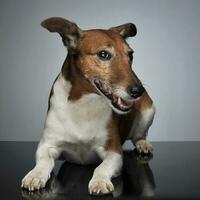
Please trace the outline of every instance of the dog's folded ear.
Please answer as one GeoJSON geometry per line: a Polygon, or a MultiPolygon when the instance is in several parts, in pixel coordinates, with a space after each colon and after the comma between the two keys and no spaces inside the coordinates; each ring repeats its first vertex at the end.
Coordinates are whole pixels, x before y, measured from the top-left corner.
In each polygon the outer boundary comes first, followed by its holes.
{"type": "Polygon", "coordinates": [[[47,29],[51,32],[55,32],[59,33],[62,38],[64,45],[67,46],[68,49],[72,50],[76,50],[76,49],[78,46],[79,41],[82,34],[82,32],[80,28],[74,23],[67,20],[63,18],[57,17],[52,17],[45,20],[41,23],[41,26],[47,29]]]}
{"type": "Polygon", "coordinates": [[[128,23],[118,26],[110,28],[109,30],[112,30],[118,32],[122,37],[126,39],[126,38],[130,37],[134,37],[137,33],[137,29],[135,25],[132,23],[128,23]]]}

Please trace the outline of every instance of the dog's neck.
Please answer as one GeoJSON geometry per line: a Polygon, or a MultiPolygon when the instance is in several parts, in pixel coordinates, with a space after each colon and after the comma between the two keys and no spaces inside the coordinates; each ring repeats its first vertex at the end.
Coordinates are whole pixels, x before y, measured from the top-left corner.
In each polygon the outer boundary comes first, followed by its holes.
{"type": "Polygon", "coordinates": [[[69,52],[63,64],[61,72],[66,81],[70,81],[72,85],[68,99],[68,100],[73,101],[75,101],[81,98],[84,94],[95,93],[97,92],[95,90],[88,79],[86,79],[80,70],[75,61],[76,57],[76,55],[69,52]]]}

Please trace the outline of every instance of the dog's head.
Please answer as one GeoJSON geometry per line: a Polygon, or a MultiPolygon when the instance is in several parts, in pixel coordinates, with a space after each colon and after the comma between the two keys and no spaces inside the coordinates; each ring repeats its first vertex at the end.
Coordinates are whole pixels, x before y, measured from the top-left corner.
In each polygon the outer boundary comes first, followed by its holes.
{"type": "Polygon", "coordinates": [[[133,51],[127,43],[126,38],[135,36],[137,32],[135,25],[131,23],[129,23],[106,30],[96,29],[83,31],[75,24],[65,19],[54,17],[43,21],[41,25],[52,32],[58,32],[61,36],[64,44],[68,49],[69,53],[72,54],[75,59],[75,63],[84,78],[85,77],[91,83],[98,93],[106,98],[113,109],[118,113],[122,114],[130,111],[135,101],[141,97],[145,90],[140,81],[132,70],[133,51]]]}

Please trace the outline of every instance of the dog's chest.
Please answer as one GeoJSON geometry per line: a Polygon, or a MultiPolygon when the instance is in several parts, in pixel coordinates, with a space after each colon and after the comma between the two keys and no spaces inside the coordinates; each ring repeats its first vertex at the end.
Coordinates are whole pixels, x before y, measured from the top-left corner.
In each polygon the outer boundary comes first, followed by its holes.
{"type": "Polygon", "coordinates": [[[104,98],[98,95],[94,94],[89,94],[82,96],[79,100],[72,102],[68,100],[69,92],[71,88],[70,82],[65,81],[61,75],[60,75],[54,85],[54,91],[53,95],[50,100],[51,106],[47,119],[47,123],[57,132],[57,136],[60,141],[65,141],[72,144],[81,146],[82,145],[92,146],[99,145],[103,145],[107,139],[108,134],[107,130],[107,126],[111,115],[111,110],[104,98]]]}

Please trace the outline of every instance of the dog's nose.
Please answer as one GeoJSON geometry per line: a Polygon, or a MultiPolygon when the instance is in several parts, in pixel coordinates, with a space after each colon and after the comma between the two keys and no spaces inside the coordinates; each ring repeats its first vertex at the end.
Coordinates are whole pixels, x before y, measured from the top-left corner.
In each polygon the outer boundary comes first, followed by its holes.
{"type": "Polygon", "coordinates": [[[141,84],[139,85],[135,85],[130,87],[129,92],[129,93],[131,97],[136,99],[137,98],[141,96],[142,96],[143,92],[144,94],[145,89],[141,84]]]}

